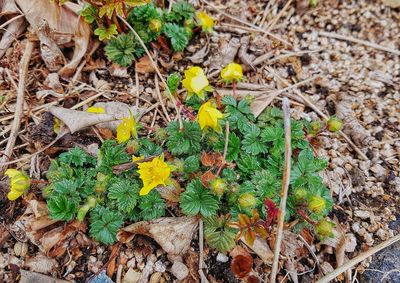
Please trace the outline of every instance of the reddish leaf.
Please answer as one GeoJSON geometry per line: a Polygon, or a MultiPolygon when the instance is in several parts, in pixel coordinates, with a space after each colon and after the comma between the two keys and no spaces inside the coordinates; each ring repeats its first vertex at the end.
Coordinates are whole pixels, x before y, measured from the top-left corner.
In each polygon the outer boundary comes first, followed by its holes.
{"type": "Polygon", "coordinates": [[[249,255],[239,255],[235,257],[234,257],[231,264],[231,269],[232,271],[237,277],[242,278],[246,276],[252,269],[253,263],[253,258],[249,255]]]}
{"type": "Polygon", "coordinates": [[[253,275],[250,275],[246,277],[244,281],[247,283],[259,283],[260,281],[260,280],[257,276],[253,275]]]}
{"type": "Polygon", "coordinates": [[[203,152],[201,158],[201,162],[203,166],[210,167],[214,166],[215,162],[215,158],[213,154],[211,153],[203,152]]]}
{"type": "Polygon", "coordinates": [[[215,180],[216,176],[210,171],[208,171],[204,173],[201,177],[201,181],[204,186],[208,188],[210,187],[210,183],[215,180]]]}
{"type": "Polygon", "coordinates": [[[267,215],[266,228],[267,228],[273,224],[277,220],[279,212],[279,210],[276,206],[275,202],[274,202],[270,199],[265,199],[265,201],[264,201],[267,211],[267,215]]]}
{"type": "Polygon", "coordinates": [[[244,236],[246,243],[250,245],[251,247],[254,243],[256,235],[254,231],[249,228],[248,229],[244,231],[244,236]]]}

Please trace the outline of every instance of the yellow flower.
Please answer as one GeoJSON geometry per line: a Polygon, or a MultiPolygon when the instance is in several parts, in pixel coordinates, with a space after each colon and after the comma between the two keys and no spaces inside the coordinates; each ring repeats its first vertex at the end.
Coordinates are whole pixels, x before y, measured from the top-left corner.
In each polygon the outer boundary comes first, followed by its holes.
{"type": "Polygon", "coordinates": [[[213,18],[206,13],[204,12],[199,12],[196,14],[198,22],[202,28],[203,32],[211,32],[213,28],[214,24],[214,22],[213,18]]]}
{"type": "Polygon", "coordinates": [[[185,78],[182,82],[183,86],[185,87],[188,92],[188,98],[189,98],[194,94],[195,94],[200,98],[204,100],[205,98],[205,93],[206,91],[210,91],[212,90],[202,68],[195,66],[194,66],[185,71],[185,78]]]}
{"type": "Polygon", "coordinates": [[[229,83],[233,81],[241,81],[243,78],[243,73],[241,65],[240,65],[236,63],[231,63],[226,66],[226,67],[222,69],[221,74],[221,76],[224,81],[229,83]]]}
{"type": "Polygon", "coordinates": [[[309,201],[308,208],[312,211],[318,214],[322,213],[325,210],[326,206],[326,200],[323,198],[319,196],[312,196],[309,201]]]}
{"type": "Polygon", "coordinates": [[[249,192],[245,192],[247,193],[244,193],[239,197],[238,202],[240,206],[241,207],[245,208],[246,207],[254,207],[256,204],[256,200],[255,196],[251,193],[249,192]]]}
{"type": "Polygon", "coordinates": [[[57,134],[60,132],[61,126],[61,122],[58,118],[54,117],[53,131],[57,134]]]}
{"type": "Polygon", "coordinates": [[[197,117],[200,126],[202,130],[207,127],[211,127],[212,128],[216,131],[221,133],[221,127],[218,122],[218,118],[219,119],[223,118],[223,114],[214,106],[212,105],[210,101],[208,101],[201,106],[198,112],[198,119],[197,117]]]}
{"type": "Polygon", "coordinates": [[[163,157],[157,157],[148,162],[144,162],[138,163],[138,168],[137,173],[138,172],[143,183],[143,186],[138,194],[142,195],[147,195],[151,190],[159,185],[166,185],[166,183],[169,179],[171,170],[168,164],[164,162],[163,157]]]}
{"type": "Polygon", "coordinates": [[[317,234],[321,237],[319,238],[323,239],[327,237],[332,237],[334,236],[333,232],[333,228],[335,225],[334,223],[329,221],[325,219],[321,219],[315,227],[317,234]]]}
{"type": "Polygon", "coordinates": [[[224,180],[220,178],[216,178],[211,184],[211,188],[218,196],[222,196],[226,189],[227,189],[227,185],[225,181],[224,180]]]}
{"type": "Polygon", "coordinates": [[[11,200],[15,200],[25,193],[25,191],[29,188],[30,184],[30,179],[25,172],[16,170],[17,169],[7,169],[5,173],[10,179],[10,191],[8,194],[8,199],[11,200]]]}
{"type": "Polygon", "coordinates": [[[132,162],[135,162],[143,160],[145,157],[142,155],[138,156],[132,155],[132,162]]]}
{"type": "Polygon", "coordinates": [[[96,113],[101,114],[105,113],[105,112],[104,108],[100,107],[96,107],[93,106],[89,107],[86,111],[86,112],[91,113],[96,113]]]}
{"type": "Polygon", "coordinates": [[[133,136],[133,137],[137,137],[137,135],[136,122],[132,115],[131,117],[127,118],[122,118],[122,122],[118,125],[116,130],[117,132],[117,140],[119,144],[128,140],[133,136]]]}

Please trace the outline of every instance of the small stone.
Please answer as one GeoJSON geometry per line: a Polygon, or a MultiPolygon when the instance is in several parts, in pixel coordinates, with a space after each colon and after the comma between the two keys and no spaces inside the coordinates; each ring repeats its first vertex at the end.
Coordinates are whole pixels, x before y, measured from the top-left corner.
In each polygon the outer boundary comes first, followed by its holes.
{"type": "Polygon", "coordinates": [[[184,279],[188,276],[189,272],[188,268],[182,262],[176,261],[175,261],[172,266],[171,269],[171,273],[180,281],[184,279]]]}
{"type": "Polygon", "coordinates": [[[222,262],[223,263],[228,262],[229,258],[229,257],[222,253],[218,253],[216,259],[218,262],[222,262]]]}
{"type": "Polygon", "coordinates": [[[155,271],[163,273],[166,271],[166,266],[161,260],[157,260],[159,261],[155,262],[155,271]]]}
{"type": "Polygon", "coordinates": [[[156,283],[160,282],[160,280],[162,276],[163,275],[159,272],[156,272],[152,274],[150,278],[149,283],[156,283]]]}
{"type": "Polygon", "coordinates": [[[127,267],[130,268],[134,268],[136,265],[136,260],[134,257],[130,259],[127,263],[127,267]]]}
{"type": "Polygon", "coordinates": [[[379,164],[375,164],[375,165],[370,168],[370,169],[374,174],[375,177],[379,179],[385,178],[387,175],[387,171],[383,166],[379,164]]]}
{"type": "Polygon", "coordinates": [[[131,268],[129,268],[129,269],[122,280],[122,283],[135,283],[139,281],[141,274],[140,272],[135,271],[131,268]]]}
{"type": "Polygon", "coordinates": [[[376,233],[377,236],[382,240],[383,240],[383,241],[387,239],[387,232],[384,230],[380,228],[376,233]]]}
{"type": "Polygon", "coordinates": [[[353,214],[357,217],[358,217],[362,219],[366,219],[370,218],[370,213],[369,211],[357,210],[353,212],[355,213],[353,214]]]}

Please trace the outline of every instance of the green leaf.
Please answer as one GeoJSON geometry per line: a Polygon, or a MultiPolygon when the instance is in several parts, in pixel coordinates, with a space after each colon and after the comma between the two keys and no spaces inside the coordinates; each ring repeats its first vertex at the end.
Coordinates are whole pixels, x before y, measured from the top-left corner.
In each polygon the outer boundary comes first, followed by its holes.
{"type": "Polygon", "coordinates": [[[256,125],[252,124],[250,124],[247,128],[245,133],[244,138],[242,141],[242,149],[246,151],[246,152],[250,154],[255,155],[262,153],[266,153],[268,149],[266,145],[261,141],[260,136],[260,130],[256,125]]]}
{"type": "Polygon", "coordinates": [[[60,220],[69,221],[73,219],[78,209],[78,204],[75,200],[71,200],[69,199],[64,195],[60,195],[55,197],[50,198],[47,202],[49,213],[50,218],[60,220]]]}
{"type": "Polygon", "coordinates": [[[237,162],[237,164],[241,172],[246,175],[247,174],[251,174],[255,171],[260,169],[261,168],[260,164],[258,160],[255,156],[250,155],[246,155],[244,154],[243,156],[242,154],[237,162]]]}
{"type": "Polygon", "coordinates": [[[126,67],[130,65],[134,59],[134,51],[137,46],[136,42],[134,38],[131,34],[122,34],[110,40],[104,48],[107,58],[113,62],[118,64],[118,65],[126,67]]]}
{"type": "Polygon", "coordinates": [[[223,252],[227,252],[231,250],[235,245],[235,240],[236,234],[235,230],[229,227],[228,224],[230,220],[230,217],[224,216],[219,217],[215,216],[214,217],[204,218],[204,235],[208,245],[212,248],[218,251],[223,252]]]}
{"type": "Polygon", "coordinates": [[[122,213],[130,213],[136,205],[139,195],[139,184],[130,181],[126,179],[118,179],[113,181],[111,185],[108,189],[108,198],[115,201],[115,204],[118,210],[122,213]]]}
{"type": "Polygon", "coordinates": [[[187,157],[184,162],[184,172],[187,174],[193,173],[194,172],[198,170],[199,170],[200,166],[200,157],[198,156],[193,155],[188,157],[187,157]]]}
{"type": "Polygon", "coordinates": [[[195,11],[194,6],[189,3],[185,1],[179,1],[175,3],[174,3],[171,8],[171,12],[166,15],[166,19],[169,21],[176,21],[176,22],[193,19],[195,11]]]}
{"type": "Polygon", "coordinates": [[[205,217],[210,217],[215,215],[219,207],[219,203],[216,197],[210,193],[210,191],[205,188],[200,181],[201,180],[196,179],[189,183],[185,191],[181,195],[180,202],[180,206],[183,212],[187,215],[195,215],[200,214],[205,217]]]}
{"type": "Polygon", "coordinates": [[[173,94],[177,91],[177,90],[181,81],[181,77],[179,73],[177,72],[170,74],[167,79],[167,85],[172,95],[173,94]]]}
{"type": "Polygon", "coordinates": [[[189,37],[184,28],[173,23],[166,23],[163,28],[163,33],[170,39],[172,48],[175,52],[182,51],[183,51],[188,44],[189,42],[189,37]]]}
{"type": "Polygon", "coordinates": [[[76,148],[71,149],[67,152],[62,153],[59,157],[59,161],[69,165],[82,166],[87,163],[91,164],[95,164],[95,159],[89,155],[81,149],[76,147],[76,148]]]}
{"type": "Polygon", "coordinates": [[[161,155],[163,152],[163,148],[146,138],[140,138],[139,141],[140,147],[138,151],[138,155],[141,156],[147,157],[157,155],[161,155]]]}
{"type": "Polygon", "coordinates": [[[140,196],[139,201],[139,208],[141,209],[140,216],[143,220],[151,220],[159,218],[165,215],[165,204],[159,193],[155,190],[152,190],[150,193],[144,196],[140,196]]]}
{"type": "MultiPolygon", "coordinates": [[[[235,161],[238,157],[238,155],[240,151],[240,140],[234,132],[233,132],[229,134],[228,146],[227,151],[226,160],[230,162],[235,161]]],[[[225,140],[219,140],[215,145],[215,149],[221,152],[223,152],[225,145],[225,140]]]]}
{"type": "Polygon", "coordinates": [[[223,97],[221,102],[222,102],[223,105],[227,106],[231,106],[235,108],[237,107],[237,102],[235,98],[231,95],[227,95],[223,97]]]}
{"type": "Polygon", "coordinates": [[[173,155],[177,155],[190,154],[192,155],[200,152],[200,147],[201,131],[198,123],[185,121],[184,120],[183,125],[184,129],[180,130],[179,125],[176,121],[170,123],[167,129],[169,135],[167,141],[167,145],[168,149],[173,155]]]}
{"type": "Polygon", "coordinates": [[[97,8],[91,5],[86,3],[80,12],[80,17],[81,15],[88,24],[92,24],[96,19],[98,13],[97,8]]]}
{"type": "Polygon", "coordinates": [[[237,174],[233,169],[229,168],[225,168],[224,170],[223,168],[222,175],[223,179],[224,179],[229,182],[236,182],[237,180],[237,174]]]}
{"type": "Polygon", "coordinates": [[[112,168],[113,166],[128,162],[131,160],[130,156],[126,153],[124,144],[117,144],[115,140],[106,140],[102,145],[99,152],[98,157],[97,168],[99,172],[106,174],[112,173],[112,168]]]}
{"type": "Polygon", "coordinates": [[[52,160],[49,168],[46,174],[47,179],[52,182],[56,182],[65,179],[71,179],[73,176],[74,172],[72,168],[67,164],[61,162],[57,160],[52,160]]]}
{"type": "Polygon", "coordinates": [[[110,28],[103,27],[99,27],[94,30],[94,34],[98,36],[100,41],[108,40],[112,38],[116,35],[118,34],[117,27],[115,24],[112,24],[108,27],[110,28]]]}
{"type": "Polygon", "coordinates": [[[157,19],[161,17],[156,7],[156,6],[152,3],[144,5],[140,6],[139,6],[132,10],[131,14],[130,12],[127,18],[128,22],[133,22],[138,21],[147,22],[153,19],[157,19]]]}
{"type": "Polygon", "coordinates": [[[105,207],[97,206],[91,213],[90,225],[90,229],[89,231],[92,238],[104,244],[110,245],[116,242],[116,235],[120,227],[122,226],[123,222],[122,218],[120,214],[112,211],[105,207]]]}

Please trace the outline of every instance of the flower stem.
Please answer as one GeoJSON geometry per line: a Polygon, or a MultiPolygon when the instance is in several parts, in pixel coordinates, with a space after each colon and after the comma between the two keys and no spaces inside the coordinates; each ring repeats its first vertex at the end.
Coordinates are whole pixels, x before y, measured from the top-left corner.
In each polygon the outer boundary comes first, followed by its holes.
{"type": "Polygon", "coordinates": [[[233,97],[236,99],[237,99],[236,92],[236,81],[234,80],[232,84],[233,97]]]}

